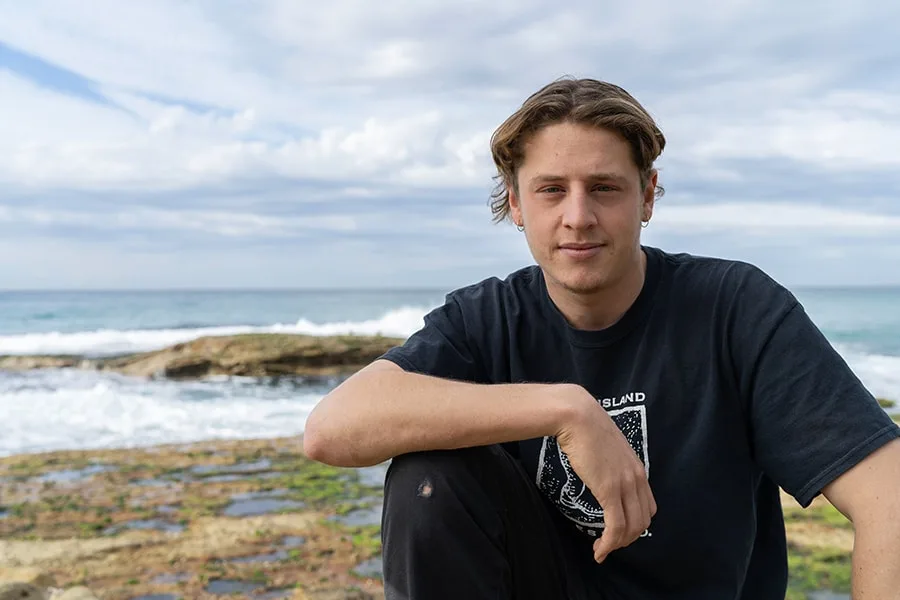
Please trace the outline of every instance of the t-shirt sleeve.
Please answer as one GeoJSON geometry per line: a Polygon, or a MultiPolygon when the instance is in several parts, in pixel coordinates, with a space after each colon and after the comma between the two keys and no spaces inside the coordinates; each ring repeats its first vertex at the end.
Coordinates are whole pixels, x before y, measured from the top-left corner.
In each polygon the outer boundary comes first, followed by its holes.
{"type": "Polygon", "coordinates": [[[756,285],[746,286],[738,302],[743,308],[736,316],[740,333],[734,336],[732,348],[749,418],[750,438],[757,465],[776,483],[805,507],[831,482],[881,446],[900,436],[900,430],[809,317],[800,303],[788,292],[761,274],[756,274],[756,285]]]}
{"type": "Polygon", "coordinates": [[[434,309],[425,316],[423,327],[414,333],[401,345],[390,349],[380,357],[395,363],[406,371],[461,381],[485,382],[484,369],[480,362],[472,339],[467,332],[462,308],[455,295],[449,294],[443,305],[434,309]]]}

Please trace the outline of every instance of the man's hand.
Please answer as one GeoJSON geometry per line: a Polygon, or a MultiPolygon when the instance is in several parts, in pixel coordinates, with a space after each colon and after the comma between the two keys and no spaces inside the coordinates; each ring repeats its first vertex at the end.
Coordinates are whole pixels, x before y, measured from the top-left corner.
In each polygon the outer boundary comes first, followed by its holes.
{"type": "Polygon", "coordinates": [[[579,386],[566,385],[564,393],[572,399],[574,409],[571,417],[562,426],[556,437],[560,448],[567,456],[572,467],[594,496],[604,512],[605,527],[601,536],[594,544],[594,557],[599,564],[614,550],[631,544],[649,527],[651,518],[656,514],[657,506],[649,485],[644,466],[620,430],[605,411],[588,392],[579,386]]]}

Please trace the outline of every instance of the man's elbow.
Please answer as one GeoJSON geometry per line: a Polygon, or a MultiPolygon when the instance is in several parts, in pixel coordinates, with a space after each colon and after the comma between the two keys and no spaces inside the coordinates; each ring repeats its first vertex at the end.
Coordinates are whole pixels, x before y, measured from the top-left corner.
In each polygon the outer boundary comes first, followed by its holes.
{"type": "Polygon", "coordinates": [[[305,424],[303,438],[303,453],[312,460],[333,466],[344,467],[366,466],[360,464],[361,457],[355,455],[356,446],[360,441],[358,436],[364,433],[358,429],[371,420],[371,415],[367,416],[361,406],[369,403],[373,385],[372,374],[388,371],[400,371],[399,367],[392,363],[384,360],[378,360],[357,372],[324,397],[311,412],[305,424]],[[368,402],[360,403],[353,399],[365,394],[368,402]]]}
{"type": "Polygon", "coordinates": [[[343,466],[340,453],[340,449],[348,444],[342,440],[333,427],[328,424],[329,420],[323,413],[320,406],[315,408],[310,414],[307,419],[302,437],[304,454],[311,460],[333,466],[343,466]]]}
{"type": "Polygon", "coordinates": [[[310,459],[319,462],[326,462],[327,444],[325,435],[317,421],[315,410],[308,417],[305,425],[302,439],[303,445],[303,453],[310,459]]]}

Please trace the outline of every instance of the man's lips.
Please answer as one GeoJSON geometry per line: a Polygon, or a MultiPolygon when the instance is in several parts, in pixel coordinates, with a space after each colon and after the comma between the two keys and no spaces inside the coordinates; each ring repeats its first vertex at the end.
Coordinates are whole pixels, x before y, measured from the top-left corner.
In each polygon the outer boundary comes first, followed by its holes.
{"type": "Polygon", "coordinates": [[[569,243],[565,244],[561,244],[559,247],[563,254],[575,259],[584,259],[594,257],[604,246],[604,244],[596,243],[569,243]]]}
{"type": "Polygon", "coordinates": [[[562,245],[561,243],[560,248],[564,249],[573,250],[584,250],[591,249],[603,246],[603,244],[599,243],[567,243],[562,245]]]}

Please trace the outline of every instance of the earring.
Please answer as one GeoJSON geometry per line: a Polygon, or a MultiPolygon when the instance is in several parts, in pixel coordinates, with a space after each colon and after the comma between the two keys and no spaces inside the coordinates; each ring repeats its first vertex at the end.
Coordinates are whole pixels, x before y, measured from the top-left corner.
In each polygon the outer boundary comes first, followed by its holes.
{"type": "Polygon", "coordinates": [[[519,225],[517,222],[516,227],[519,232],[524,232],[524,225],[520,224],[519,225]]]}
{"type": "Polygon", "coordinates": [[[641,226],[642,228],[646,228],[649,224],[650,221],[649,220],[643,221],[642,219],[641,226]]]}

